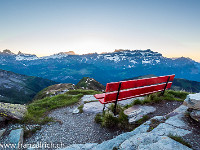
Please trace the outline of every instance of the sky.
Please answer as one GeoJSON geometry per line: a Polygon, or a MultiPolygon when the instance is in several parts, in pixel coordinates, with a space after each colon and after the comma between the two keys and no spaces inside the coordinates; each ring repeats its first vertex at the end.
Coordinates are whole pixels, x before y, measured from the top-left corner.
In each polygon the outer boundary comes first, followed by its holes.
{"type": "Polygon", "coordinates": [[[78,54],[82,54],[95,52],[99,53],[106,52],[111,52],[117,49],[128,49],[132,50],[141,49],[143,50],[148,49],[161,53],[166,57],[189,57],[200,62],[200,0],[0,0],[0,50],[9,49],[15,53],[20,52],[34,54],[38,56],[45,56],[61,52],[73,51],[78,54]]]}

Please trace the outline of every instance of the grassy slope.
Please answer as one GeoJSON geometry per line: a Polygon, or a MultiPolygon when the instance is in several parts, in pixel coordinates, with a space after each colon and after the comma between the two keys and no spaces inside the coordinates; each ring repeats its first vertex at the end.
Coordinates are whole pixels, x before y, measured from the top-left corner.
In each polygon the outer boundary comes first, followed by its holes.
{"type": "Polygon", "coordinates": [[[64,94],[57,95],[52,97],[47,97],[39,100],[35,100],[31,103],[28,106],[28,110],[24,118],[23,123],[40,124],[44,124],[52,120],[51,118],[47,117],[48,112],[54,109],[67,106],[72,105],[76,103],[80,100],[83,95],[93,94],[97,94],[101,92],[99,92],[91,90],[71,90],[73,91],[69,91],[64,94]]]}

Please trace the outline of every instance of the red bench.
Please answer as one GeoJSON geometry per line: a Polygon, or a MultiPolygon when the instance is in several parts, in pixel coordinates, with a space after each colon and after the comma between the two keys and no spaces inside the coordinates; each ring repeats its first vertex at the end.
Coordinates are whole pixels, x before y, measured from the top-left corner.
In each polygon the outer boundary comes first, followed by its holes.
{"type": "Polygon", "coordinates": [[[115,103],[115,109],[118,101],[124,100],[137,97],[143,96],[158,92],[162,91],[162,94],[164,94],[165,90],[170,88],[172,84],[173,78],[174,80],[175,75],[169,75],[167,76],[163,76],[148,78],[133,80],[124,81],[107,83],[106,88],[106,93],[93,95],[95,96],[94,97],[98,99],[100,102],[100,103],[104,104],[104,108],[105,108],[105,104],[110,103],[115,103]]]}

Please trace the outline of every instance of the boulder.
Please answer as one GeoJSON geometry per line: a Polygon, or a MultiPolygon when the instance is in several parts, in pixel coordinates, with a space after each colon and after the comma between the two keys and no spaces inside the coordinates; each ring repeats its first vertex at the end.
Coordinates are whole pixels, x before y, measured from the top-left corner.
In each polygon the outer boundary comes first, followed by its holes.
{"type": "Polygon", "coordinates": [[[21,120],[23,117],[27,110],[27,109],[25,105],[15,104],[6,103],[0,102],[0,116],[6,119],[16,119],[21,120]]]}
{"type": "Polygon", "coordinates": [[[129,123],[134,123],[140,119],[144,116],[155,111],[157,109],[151,106],[145,106],[135,105],[131,107],[125,110],[124,109],[124,114],[125,114],[127,115],[129,119],[129,123]]]}
{"type": "Polygon", "coordinates": [[[183,104],[188,107],[193,109],[200,110],[200,93],[195,93],[197,94],[189,94],[185,100],[183,104]]]}
{"type": "Polygon", "coordinates": [[[17,144],[15,145],[23,144],[23,139],[24,131],[21,127],[20,129],[12,130],[9,135],[9,140],[11,144],[17,144]]]}
{"type": "Polygon", "coordinates": [[[192,110],[191,114],[190,112],[190,117],[199,122],[200,122],[200,110],[192,110]]]}

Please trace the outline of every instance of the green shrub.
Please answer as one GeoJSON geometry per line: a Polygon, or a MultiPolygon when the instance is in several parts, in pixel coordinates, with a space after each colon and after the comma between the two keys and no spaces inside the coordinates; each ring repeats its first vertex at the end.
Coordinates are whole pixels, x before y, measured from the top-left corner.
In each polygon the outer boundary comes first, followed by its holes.
{"type": "Polygon", "coordinates": [[[184,100],[189,93],[187,92],[179,91],[167,90],[166,93],[174,95],[174,97],[181,99],[183,99],[184,100]]]}
{"type": "MultiPolygon", "coordinates": [[[[119,105],[117,105],[116,108],[116,114],[117,114],[121,113],[119,112],[122,111],[122,107],[119,105]]],[[[109,105],[108,109],[114,113],[115,105],[116,104],[113,104],[109,105]]]]}
{"type": "Polygon", "coordinates": [[[102,116],[99,112],[97,115],[96,113],[95,120],[96,123],[101,123],[102,121],[102,116]]]}
{"type": "Polygon", "coordinates": [[[114,116],[112,113],[108,112],[107,114],[106,112],[102,119],[102,126],[105,127],[110,128],[117,127],[118,121],[119,120],[115,117],[114,116]]]}
{"type": "Polygon", "coordinates": [[[138,99],[134,100],[132,104],[135,105],[143,104],[142,103],[142,101],[138,99]]]}

